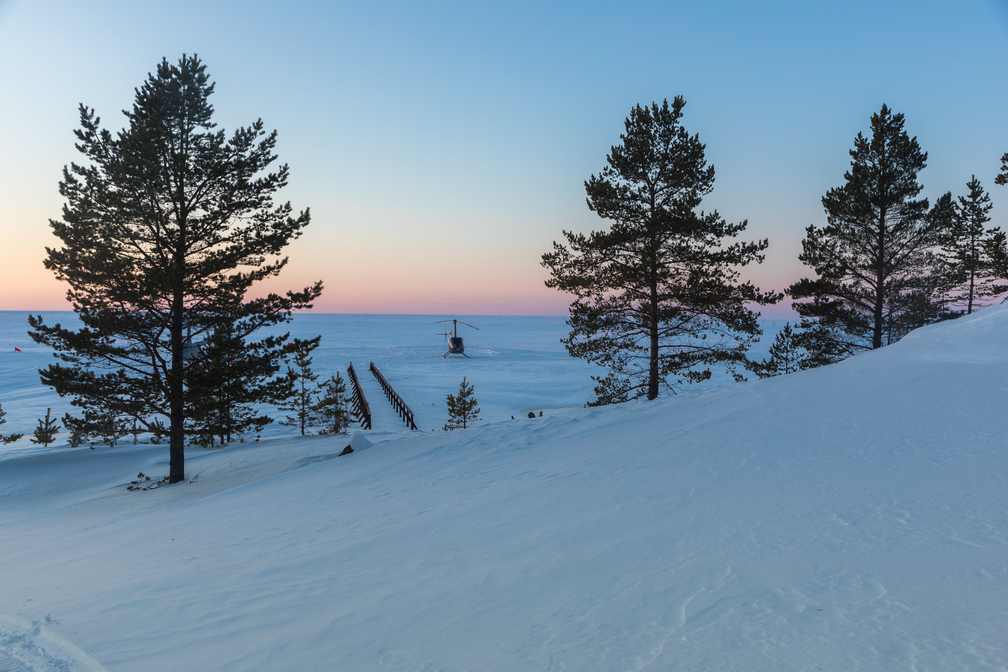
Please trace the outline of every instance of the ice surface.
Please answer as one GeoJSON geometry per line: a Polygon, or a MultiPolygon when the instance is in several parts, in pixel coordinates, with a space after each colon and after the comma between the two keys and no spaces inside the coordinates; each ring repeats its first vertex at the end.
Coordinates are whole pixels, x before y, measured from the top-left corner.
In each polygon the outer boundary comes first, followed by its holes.
{"type": "MultiPolygon", "coordinates": [[[[489,419],[476,429],[446,433],[393,431],[356,434],[355,453],[337,458],[348,438],[273,436],[215,451],[187,450],[187,474],[193,482],[137,493],[124,488],[140,471],[157,476],[167,472],[164,446],[8,451],[0,462],[0,611],[35,623],[52,614],[48,628],[110,669],[599,670],[987,670],[1008,668],[1008,450],[1008,310],[998,307],[918,331],[895,345],[821,369],[768,380],[708,389],[653,402],[594,409],[572,408],[586,394],[555,358],[522,365],[517,354],[475,385],[481,403],[502,410],[510,391],[516,408],[538,404],[551,408],[543,418],[489,419]],[[556,365],[558,383],[547,374],[528,383],[528,376],[556,365]]],[[[431,372],[441,344],[414,345],[423,332],[418,321],[415,338],[406,334],[386,352],[366,351],[357,369],[372,358],[408,403],[424,398],[426,364],[397,350],[430,348],[431,372]]],[[[514,328],[516,352],[545,352],[514,328]]],[[[442,384],[456,388],[465,360],[457,360],[442,384]]]]}
{"type": "MultiPolygon", "coordinates": [[[[463,375],[473,385],[484,421],[499,421],[546,409],[580,406],[594,398],[592,376],[602,370],[582,361],[571,359],[560,341],[570,331],[562,317],[521,317],[465,316],[459,318],[479,326],[479,332],[460,326],[469,359],[456,356],[441,358],[447,350],[441,325],[433,322],[444,317],[403,315],[295,314],[293,323],[284,327],[293,338],[323,337],[313,356],[312,370],[322,379],[337,371],[346,378],[346,367],[353,361],[375,416],[374,429],[379,432],[400,431],[405,427],[385,400],[367,367],[374,362],[415,414],[419,429],[440,429],[447,420],[446,395],[457,393],[463,375]]],[[[39,452],[28,438],[49,406],[55,418],[73,410],[70,403],[39,383],[38,370],[55,361],[49,351],[28,338],[27,312],[0,310],[0,404],[8,415],[0,433],[20,432],[26,435],[19,443],[0,449],[39,452]]],[[[763,346],[753,350],[755,358],[764,356],[775,333],[785,324],[780,320],[765,320],[763,346]]],[[[73,312],[42,313],[46,323],[78,324],[73,312]]],[[[264,436],[292,435],[293,430],[275,423],[266,429],[264,436]]],[[[700,388],[729,384],[732,380],[722,371],[700,388]]],[[[264,409],[277,421],[284,416],[274,409],[264,409]]]]}

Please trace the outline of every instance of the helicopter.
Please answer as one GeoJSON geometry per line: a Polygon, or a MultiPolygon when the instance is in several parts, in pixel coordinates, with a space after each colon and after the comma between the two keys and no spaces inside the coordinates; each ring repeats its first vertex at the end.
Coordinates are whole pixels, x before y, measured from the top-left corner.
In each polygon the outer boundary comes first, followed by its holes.
{"type": "Polygon", "coordinates": [[[468,358],[464,351],[464,342],[462,338],[457,336],[457,325],[461,323],[465,326],[478,330],[478,328],[470,324],[455,319],[451,320],[446,320],[435,322],[435,324],[445,324],[445,330],[444,335],[450,350],[441,356],[445,359],[448,355],[455,354],[463,355],[468,358]],[[453,324],[453,330],[450,336],[446,326],[449,321],[453,324]]]}

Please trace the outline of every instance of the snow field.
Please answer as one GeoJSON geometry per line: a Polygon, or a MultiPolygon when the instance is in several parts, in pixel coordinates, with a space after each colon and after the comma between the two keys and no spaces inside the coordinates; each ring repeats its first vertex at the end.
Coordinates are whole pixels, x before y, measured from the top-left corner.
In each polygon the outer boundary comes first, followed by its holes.
{"type": "MultiPolygon", "coordinates": [[[[543,418],[500,421],[460,432],[357,433],[354,454],[336,458],[347,437],[275,437],[215,451],[187,451],[188,483],[138,494],[124,490],[136,473],[165,474],[168,450],[161,445],[51,451],[0,460],[0,564],[4,574],[0,611],[36,622],[51,614],[49,628],[110,669],[601,670],[987,670],[1008,668],[1008,495],[1007,310],[992,307],[971,317],[919,330],[900,343],[824,369],[610,408],[553,410],[543,418]]],[[[393,374],[376,361],[401,393],[393,374]]]]}

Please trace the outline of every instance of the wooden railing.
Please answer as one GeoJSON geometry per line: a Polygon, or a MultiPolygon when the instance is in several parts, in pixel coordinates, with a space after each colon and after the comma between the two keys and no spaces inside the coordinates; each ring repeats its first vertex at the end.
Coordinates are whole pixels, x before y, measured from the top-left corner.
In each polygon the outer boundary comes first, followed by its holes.
{"type": "Polygon", "coordinates": [[[351,382],[352,388],[352,399],[353,409],[359,420],[362,427],[369,430],[371,429],[371,413],[370,408],[362,390],[356,373],[351,362],[348,368],[348,376],[351,382]]]}
{"type": "Polygon", "coordinates": [[[370,364],[370,370],[381,386],[389,401],[400,417],[407,425],[412,430],[416,430],[413,413],[380,372],[372,361],[370,364]]]}

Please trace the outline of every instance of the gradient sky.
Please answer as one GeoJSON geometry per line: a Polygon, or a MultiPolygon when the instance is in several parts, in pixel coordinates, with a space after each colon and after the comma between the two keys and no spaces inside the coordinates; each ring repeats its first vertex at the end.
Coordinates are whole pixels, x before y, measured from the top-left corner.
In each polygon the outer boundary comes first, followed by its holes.
{"type": "Polygon", "coordinates": [[[808,272],[796,259],[806,225],[825,223],[820,197],[843,180],[854,138],[883,103],[906,115],[906,127],[930,156],[921,177],[927,196],[962,192],[974,173],[992,193],[994,224],[1006,226],[1008,188],[992,184],[1008,141],[1008,1],[687,2],[190,2],[164,3],[24,0],[0,2],[0,309],[55,310],[68,308],[64,287],[42,266],[45,245],[56,245],[46,220],[61,213],[57,186],[62,166],[79,158],[73,146],[79,102],[95,107],[105,126],[118,131],[137,88],[164,56],[175,62],[183,52],[200,54],[217,86],[213,100],[219,125],[229,130],[259,118],[279,132],[278,155],[292,170],[284,196],[298,209],[311,206],[313,221],[303,237],[289,247],[290,265],[269,290],[297,289],[321,277],[326,288],[315,309],[328,312],[472,314],[566,314],[569,297],[544,287],[540,256],[565,229],[587,231],[605,226],[585,205],[583,181],[601,170],[632,106],[684,95],[686,129],[699,134],[718,176],[704,209],[717,208],[729,221],[748,220],[747,239],[770,237],[766,263],[743,272],[760,286],[780,290],[808,272]]]}

